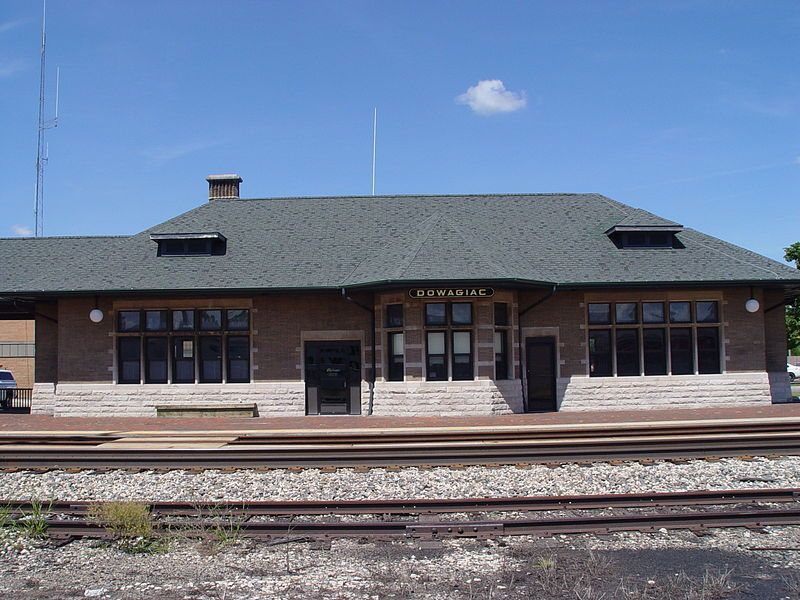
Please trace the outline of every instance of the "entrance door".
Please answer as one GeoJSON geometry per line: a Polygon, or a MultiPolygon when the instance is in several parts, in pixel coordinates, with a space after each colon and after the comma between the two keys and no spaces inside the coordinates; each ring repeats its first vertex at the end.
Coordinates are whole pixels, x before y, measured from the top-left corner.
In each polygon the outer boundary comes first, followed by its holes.
{"type": "Polygon", "coordinates": [[[306,342],[305,349],[306,414],[313,415],[360,414],[361,407],[360,394],[361,373],[360,346],[359,342],[335,341],[306,342]]]}
{"type": "Polygon", "coordinates": [[[527,411],[534,412],[557,411],[556,382],[556,346],[554,337],[535,337],[526,339],[526,353],[527,361],[526,370],[527,392],[527,411]]]}

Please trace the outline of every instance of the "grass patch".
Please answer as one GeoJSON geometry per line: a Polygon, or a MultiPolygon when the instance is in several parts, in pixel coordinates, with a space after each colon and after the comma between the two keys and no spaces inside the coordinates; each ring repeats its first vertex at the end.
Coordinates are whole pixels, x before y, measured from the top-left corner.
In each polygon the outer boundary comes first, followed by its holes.
{"type": "Polygon", "coordinates": [[[130,553],[147,553],[162,552],[168,550],[169,542],[167,538],[154,536],[153,518],[148,505],[140,502],[130,501],[111,501],[91,505],[87,514],[87,520],[100,525],[110,533],[118,543],[120,548],[130,553]]]}
{"type": "Polygon", "coordinates": [[[47,534],[48,527],[47,518],[53,505],[48,503],[47,508],[40,500],[32,500],[30,512],[25,513],[16,521],[15,526],[23,535],[32,539],[39,539],[44,538],[47,534]]]}

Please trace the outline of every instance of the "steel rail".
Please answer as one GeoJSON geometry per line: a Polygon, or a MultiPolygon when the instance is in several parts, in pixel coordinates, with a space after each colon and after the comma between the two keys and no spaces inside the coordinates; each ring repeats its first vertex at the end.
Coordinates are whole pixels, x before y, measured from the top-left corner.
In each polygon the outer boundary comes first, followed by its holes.
{"type": "Polygon", "coordinates": [[[658,422],[653,424],[597,423],[551,426],[539,428],[522,427],[450,428],[389,428],[375,431],[370,428],[359,430],[327,431],[301,430],[212,430],[194,431],[184,430],[64,432],[22,431],[0,431],[0,444],[34,444],[56,440],[74,445],[112,442],[123,438],[127,439],[165,437],[173,439],[205,437],[234,437],[237,444],[247,445],[251,444],[322,443],[340,444],[373,442],[470,440],[503,439],[591,438],[600,436],[683,435],[710,433],[760,432],[767,433],[783,431],[800,433],[800,420],[774,419],[767,422],[726,422],[722,420],[703,423],[668,423],[658,422]]]}
{"type": "Polygon", "coordinates": [[[234,444],[245,446],[249,445],[324,444],[380,443],[449,441],[526,440],[564,438],[630,437],[641,436],[718,434],[795,432],[800,434],[800,424],[793,423],[739,424],[715,425],[661,425],[650,427],[622,427],[614,423],[602,428],[581,426],[572,429],[556,428],[549,430],[484,430],[427,432],[424,428],[397,433],[390,430],[386,432],[375,432],[371,431],[338,433],[334,430],[323,433],[311,432],[288,432],[278,430],[271,432],[240,430],[235,432],[209,430],[201,432],[179,431],[152,431],[85,433],[21,432],[0,432],[0,445],[35,445],[43,443],[63,443],[71,445],[90,445],[125,440],[147,439],[168,437],[172,439],[234,437],[234,444]]]}
{"type": "MultiPolygon", "coordinates": [[[[622,494],[460,498],[454,499],[358,500],[249,501],[192,502],[184,501],[158,501],[145,503],[154,516],[253,516],[288,515],[420,514],[461,513],[517,511],[521,512],[534,511],[710,505],[768,503],[787,503],[800,501],[800,488],[775,488],[771,489],[757,489],[711,490],[622,494]]],[[[93,505],[102,504],[102,501],[57,501],[36,503],[50,514],[78,516],[85,515],[93,505]]],[[[0,505],[17,516],[34,511],[33,502],[22,500],[0,500],[0,505]]]]}
{"type": "MultiPolygon", "coordinates": [[[[800,509],[777,510],[717,511],[680,512],[659,514],[636,514],[515,519],[491,521],[453,521],[421,522],[375,520],[362,522],[320,521],[311,522],[293,521],[245,521],[239,527],[239,532],[246,537],[261,538],[323,538],[346,537],[368,538],[403,537],[415,539],[438,539],[454,537],[477,537],[529,535],[540,536],[585,533],[607,533],[621,531],[653,532],[662,529],[690,529],[695,530],[724,527],[754,527],[800,525],[800,509]]],[[[78,520],[48,520],[48,534],[53,537],[110,537],[109,533],[102,526],[78,520]]],[[[166,521],[157,521],[156,531],[163,533],[182,528],[201,532],[209,530],[213,523],[202,521],[193,523],[166,521]]]]}
{"type": "Polygon", "coordinates": [[[648,460],[800,455],[800,438],[747,440],[747,439],[700,441],[687,440],[653,443],[642,442],[634,443],[620,441],[579,446],[569,445],[542,445],[534,447],[523,445],[492,446],[480,445],[440,448],[435,447],[399,448],[386,447],[362,449],[357,446],[335,450],[314,448],[289,450],[275,449],[271,451],[225,447],[214,449],[75,448],[65,447],[29,449],[0,448],[0,468],[87,468],[98,469],[127,468],[151,469],[270,468],[378,467],[519,464],[555,464],[623,460],[648,460]]]}

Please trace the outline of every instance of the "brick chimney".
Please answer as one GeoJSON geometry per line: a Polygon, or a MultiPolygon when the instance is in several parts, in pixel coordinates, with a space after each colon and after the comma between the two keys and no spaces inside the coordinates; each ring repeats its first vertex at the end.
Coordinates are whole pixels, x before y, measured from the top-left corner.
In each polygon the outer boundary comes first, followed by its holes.
{"type": "Polygon", "coordinates": [[[218,174],[216,175],[210,175],[206,178],[209,184],[209,200],[224,199],[235,199],[239,198],[239,190],[240,184],[243,180],[238,174],[218,174]]]}

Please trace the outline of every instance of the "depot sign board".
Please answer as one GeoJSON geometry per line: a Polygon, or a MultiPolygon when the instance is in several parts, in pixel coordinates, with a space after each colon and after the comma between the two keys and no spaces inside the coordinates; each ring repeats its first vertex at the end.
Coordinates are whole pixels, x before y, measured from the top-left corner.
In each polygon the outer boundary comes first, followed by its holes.
{"type": "Polygon", "coordinates": [[[420,299],[429,299],[470,298],[490,297],[494,295],[494,289],[486,287],[479,288],[414,288],[409,290],[409,294],[411,298],[420,299]]]}

